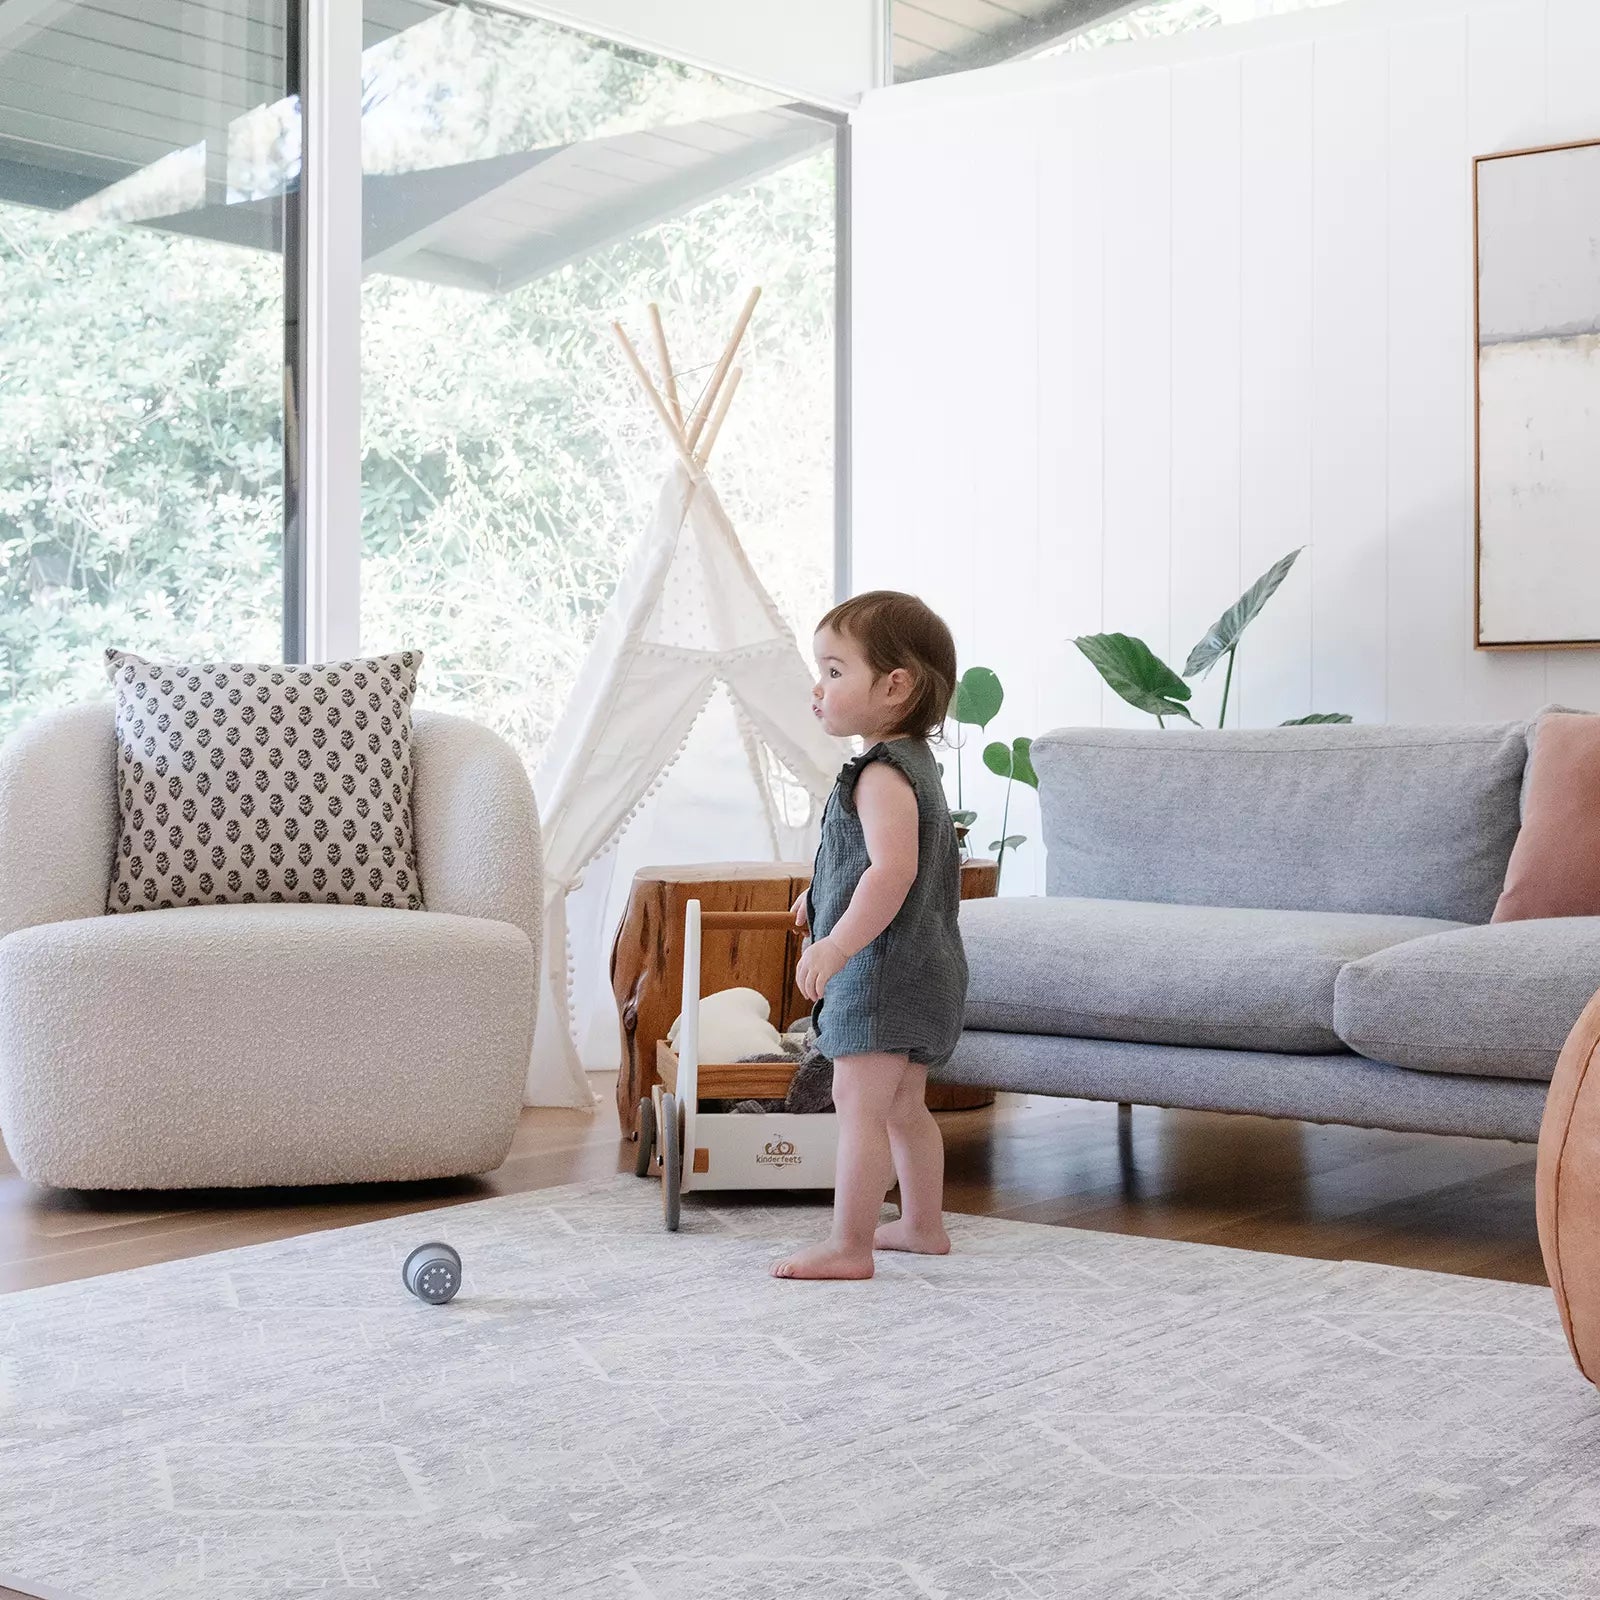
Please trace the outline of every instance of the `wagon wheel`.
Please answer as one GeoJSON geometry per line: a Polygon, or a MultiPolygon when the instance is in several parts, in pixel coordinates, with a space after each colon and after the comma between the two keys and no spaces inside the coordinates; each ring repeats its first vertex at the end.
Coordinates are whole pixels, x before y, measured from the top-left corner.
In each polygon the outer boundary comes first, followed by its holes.
{"type": "Polygon", "coordinates": [[[663,1161],[662,1174],[662,1199],[665,1224],[668,1231],[678,1231],[680,1216],[680,1192],[682,1157],[682,1137],[677,1098],[671,1092],[662,1096],[662,1125],[659,1135],[663,1161]]]}
{"type": "Polygon", "coordinates": [[[636,1176],[645,1177],[649,1175],[653,1161],[655,1141],[655,1118],[653,1100],[647,1096],[639,1100],[637,1116],[637,1146],[634,1171],[636,1176]]]}

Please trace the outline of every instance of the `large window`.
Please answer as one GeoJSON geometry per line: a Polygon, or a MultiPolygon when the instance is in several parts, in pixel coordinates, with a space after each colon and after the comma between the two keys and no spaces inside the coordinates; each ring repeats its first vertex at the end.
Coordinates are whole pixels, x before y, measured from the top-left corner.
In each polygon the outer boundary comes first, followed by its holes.
{"type": "Polygon", "coordinates": [[[99,0],[99,4],[0,5],[0,583],[0,735],[41,708],[106,694],[102,652],[108,644],[149,651],[276,658],[282,626],[284,320],[283,175],[299,162],[299,120],[290,91],[290,0],[99,0]]]}
{"type": "Polygon", "coordinates": [[[802,636],[833,600],[834,472],[835,125],[775,96],[496,7],[412,5],[417,21],[366,51],[363,65],[364,279],[362,310],[362,645],[422,647],[428,703],[456,707],[505,733],[533,762],[561,709],[629,553],[653,507],[671,453],[611,334],[620,318],[648,351],[646,305],[659,302],[685,403],[699,392],[751,285],[765,289],[741,355],[744,377],[718,445],[712,476],[757,571],[802,636]]]}
{"type": "Polygon", "coordinates": [[[317,654],[410,645],[425,652],[424,698],[488,721],[536,761],[655,497],[669,452],[610,335],[616,318],[644,341],[647,303],[661,304],[684,399],[695,396],[749,287],[765,289],[741,357],[745,375],[712,464],[718,488],[756,568],[801,635],[835,597],[835,121],[779,96],[535,19],[514,5],[432,0],[0,0],[0,735],[40,709],[105,693],[100,654],[108,644],[154,654],[280,659],[288,639],[317,654]]]}

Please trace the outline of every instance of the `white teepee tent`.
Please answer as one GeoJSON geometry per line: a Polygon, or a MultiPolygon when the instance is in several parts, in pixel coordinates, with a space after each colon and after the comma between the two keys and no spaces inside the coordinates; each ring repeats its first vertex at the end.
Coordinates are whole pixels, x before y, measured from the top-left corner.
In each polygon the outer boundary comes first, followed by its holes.
{"type": "Polygon", "coordinates": [[[592,1107],[596,1103],[573,1038],[571,959],[566,900],[587,867],[609,850],[666,776],[719,683],[732,700],[752,782],[749,803],[764,812],[775,860],[814,851],[821,806],[850,750],[845,741],[823,734],[810,709],[812,674],[789,628],[757,577],[704,470],[741,373],[730,366],[761,291],[753,290],[699,403],[686,421],[679,404],[657,307],[650,306],[653,337],[667,395],[657,390],[619,324],[613,326],[630,363],[667,432],[677,458],[662,489],[651,521],[621,580],[537,772],[545,871],[544,970],[526,1104],[592,1107]],[[798,825],[785,816],[772,787],[778,765],[811,799],[798,825]]]}

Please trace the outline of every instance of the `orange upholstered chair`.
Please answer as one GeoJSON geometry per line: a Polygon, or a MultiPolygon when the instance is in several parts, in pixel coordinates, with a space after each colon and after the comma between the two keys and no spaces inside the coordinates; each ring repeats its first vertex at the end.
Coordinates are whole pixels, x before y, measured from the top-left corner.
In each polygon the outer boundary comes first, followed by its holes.
{"type": "Polygon", "coordinates": [[[1568,1340],[1579,1369],[1592,1382],[1600,1383],[1600,1059],[1600,997],[1598,993],[1588,1004],[1565,1042],[1549,1089],[1538,1144],[1536,1188],[1537,1222],[1543,1256],[1568,1340]]]}

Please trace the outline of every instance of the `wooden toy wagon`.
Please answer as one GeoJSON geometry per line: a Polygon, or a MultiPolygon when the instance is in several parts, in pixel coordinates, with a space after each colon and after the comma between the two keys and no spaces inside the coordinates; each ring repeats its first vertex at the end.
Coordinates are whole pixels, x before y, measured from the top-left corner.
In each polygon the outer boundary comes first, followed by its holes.
{"type": "Polygon", "coordinates": [[[657,1042],[657,1071],[661,1080],[638,1104],[637,1175],[660,1174],[664,1220],[669,1231],[678,1229],[681,1194],[695,1190],[832,1189],[835,1181],[839,1121],[834,1113],[800,1114],[786,1112],[738,1113],[701,1109],[702,1102],[784,1097],[799,1062],[705,1063],[699,1059],[699,1015],[702,930],[794,932],[795,924],[790,912],[705,911],[696,898],[686,904],[682,999],[676,1051],[664,1040],[657,1042]]]}

